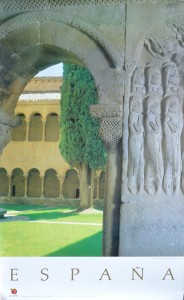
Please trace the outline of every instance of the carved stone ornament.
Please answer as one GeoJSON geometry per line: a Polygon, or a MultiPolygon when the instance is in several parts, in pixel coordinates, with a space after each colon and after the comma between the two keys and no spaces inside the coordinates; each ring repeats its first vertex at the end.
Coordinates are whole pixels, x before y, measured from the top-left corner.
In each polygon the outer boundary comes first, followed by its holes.
{"type": "Polygon", "coordinates": [[[20,119],[17,117],[13,115],[11,115],[5,112],[1,111],[0,112],[0,154],[1,154],[4,148],[11,140],[11,129],[14,127],[18,126],[20,123],[20,119]]]}
{"type": "Polygon", "coordinates": [[[157,93],[161,95],[162,95],[163,91],[162,86],[162,81],[160,68],[158,66],[154,66],[154,65],[149,64],[146,66],[146,70],[147,88],[147,92],[150,93],[157,93]]]}
{"type": "Polygon", "coordinates": [[[136,69],[133,74],[132,79],[131,92],[140,92],[144,94],[145,94],[145,80],[143,70],[142,72],[141,68],[136,68],[136,69]]]}
{"type": "Polygon", "coordinates": [[[165,95],[169,93],[177,93],[179,88],[180,82],[180,78],[179,74],[178,69],[175,63],[171,62],[163,65],[163,70],[164,88],[165,92],[164,90],[165,95]]]}
{"type": "Polygon", "coordinates": [[[95,117],[100,119],[100,134],[108,152],[118,153],[117,152],[121,150],[122,134],[122,107],[119,105],[93,105],[90,107],[90,111],[91,115],[95,117]]]}
{"type": "Polygon", "coordinates": [[[165,112],[164,116],[163,127],[164,127],[163,134],[163,143],[164,165],[164,173],[163,188],[166,194],[171,195],[174,193],[178,194],[180,189],[181,173],[182,169],[181,148],[181,134],[183,127],[183,119],[181,101],[180,96],[174,94],[164,99],[165,104],[164,111],[165,112]]]}
{"type": "Polygon", "coordinates": [[[183,13],[178,15],[174,16],[162,21],[154,26],[149,33],[147,33],[144,39],[144,46],[149,53],[154,57],[160,60],[165,59],[169,60],[168,61],[172,60],[173,55],[182,52],[182,56],[184,52],[184,34],[183,30],[184,22],[184,17],[183,13]]]}
{"type": "Polygon", "coordinates": [[[145,181],[144,185],[146,190],[148,194],[153,195],[159,192],[162,186],[163,170],[162,148],[161,147],[162,137],[161,114],[161,97],[157,94],[153,94],[146,99],[146,104],[145,121],[144,125],[145,129],[144,154],[145,160],[145,181]]]}
{"type": "Polygon", "coordinates": [[[128,174],[128,188],[131,194],[135,195],[138,192],[142,191],[144,183],[144,162],[143,158],[144,152],[143,153],[144,147],[144,131],[142,113],[142,105],[143,97],[139,94],[135,94],[130,97],[129,106],[129,136],[128,145],[129,151],[128,174]]]}
{"type": "MultiPolygon", "coordinates": [[[[54,9],[65,6],[76,6],[97,5],[107,5],[112,4],[133,3],[150,3],[159,3],[163,0],[97,0],[49,0],[49,4],[48,5],[48,0],[41,0],[43,1],[37,0],[28,1],[16,0],[8,0],[10,1],[5,0],[1,0],[0,7],[0,11],[9,11],[7,10],[14,11],[28,10],[49,9],[54,9]]],[[[171,4],[173,1],[175,4],[175,0],[170,0],[171,4]]]]}

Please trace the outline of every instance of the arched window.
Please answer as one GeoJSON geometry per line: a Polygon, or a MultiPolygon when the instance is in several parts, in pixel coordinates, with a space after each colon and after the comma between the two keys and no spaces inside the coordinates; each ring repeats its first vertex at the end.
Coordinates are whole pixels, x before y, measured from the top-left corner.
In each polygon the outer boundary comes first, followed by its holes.
{"type": "Polygon", "coordinates": [[[9,185],[9,180],[7,175],[7,171],[3,168],[0,168],[0,196],[6,196],[8,195],[9,185]]]}
{"type": "Polygon", "coordinates": [[[59,128],[60,130],[59,122],[59,118],[57,114],[55,113],[50,114],[47,118],[45,132],[45,140],[48,141],[58,141],[59,139],[59,128]]]}
{"type": "Polygon", "coordinates": [[[42,183],[40,175],[40,172],[36,169],[31,169],[28,173],[28,184],[27,193],[28,197],[41,197],[41,189],[42,183]]]}
{"type": "Polygon", "coordinates": [[[43,127],[42,116],[38,113],[37,113],[33,115],[32,116],[30,120],[29,129],[29,141],[41,141],[43,136],[43,127]]]}
{"type": "Polygon", "coordinates": [[[64,184],[63,189],[63,193],[64,197],[69,198],[79,198],[80,191],[79,190],[79,180],[78,175],[76,170],[72,169],[66,172],[64,184]]]}
{"type": "Polygon", "coordinates": [[[57,177],[57,174],[55,170],[51,169],[50,169],[45,172],[44,183],[44,196],[47,197],[54,198],[59,197],[60,191],[60,183],[57,177]]]}
{"type": "Polygon", "coordinates": [[[27,123],[25,119],[25,115],[23,114],[18,114],[19,119],[20,117],[21,123],[18,127],[16,127],[13,129],[12,138],[13,141],[22,141],[26,140],[26,139],[27,123]]]}
{"type": "Polygon", "coordinates": [[[12,173],[11,180],[11,195],[14,197],[23,197],[25,194],[25,181],[23,171],[20,169],[14,169],[12,173]]]}
{"type": "Polygon", "coordinates": [[[100,199],[104,199],[105,184],[105,172],[103,171],[100,176],[99,192],[99,197],[100,199]]]}

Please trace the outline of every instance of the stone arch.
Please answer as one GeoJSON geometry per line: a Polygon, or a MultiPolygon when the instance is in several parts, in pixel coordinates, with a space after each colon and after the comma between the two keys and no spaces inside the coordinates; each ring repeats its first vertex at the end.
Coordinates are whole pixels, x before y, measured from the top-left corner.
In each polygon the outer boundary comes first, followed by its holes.
{"type": "Polygon", "coordinates": [[[41,179],[39,170],[38,170],[34,168],[30,170],[29,169],[28,176],[28,182],[27,193],[28,197],[39,197],[43,196],[41,194],[42,181],[41,179]]]}
{"type": "Polygon", "coordinates": [[[31,116],[29,126],[29,141],[41,141],[43,137],[43,126],[42,117],[40,113],[35,113],[31,116]]]}
{"type": "Polygon", "coordinates": [[[66,198],[79,198],[80,194],[79,185],[79,179],[77,171],[73,169],[71,169],[67,171],[65,175],[65,178],[63,186],[63,196],[66,198]]]}
{"type": "Polygon", "coordinates": [[[13,128],[12,136],[12,140],[15,141],[24,141],[26,140],[27,124],[25,115],[21,113],[20,113],[16,116],[18,116],[21,122],[21,124],[17,127],[13,128]]]}
{"type": "Polygon", "coordinates": [[[109,103],[116,98],[119,105],[121,102],[123,93],[121,79],[123,75],[122,69],[123,61],[120,54],[115,49],[112,42],[104,38],[103,34],[98,33],[93,26],[72,17],[64,15],[55,11],[41,11],[39,12],[32,12],[24,13],[13,18],[1,25],[0,43],[1,47],[0,52],[2,61],[0,61],[2,65],[0,86],[2,90],[0,95],[4,109],[13,110],[17,102],[19,97],[27,83],[37,72],[49,66],[57,63],[61,61],[69,63],[74,63],[87,67],[94,77],[98,91],[100,101],[104,104],[109,103]]]}
{"type": "Polygon", "coordinates": [[[11,180],[11,196],[16,197],[24,197],[25,193],[25,180],[23,171],[19,168],[17,168],[12,171],[11,180]]]}
{"type": "Polygon", "coordinates": [[[59,180],[57,176],[57,172],[53,169],[49,169],[45,172],[44,181],[44,196],[46,197],[55,198],[59,197],[60,193],[60,184],[59,180]]]}
{"type": "Polygon", "coordinates": [[[54,113],[50,113],[47,117],[45,131],[45,141],[58,141],[59,139],[59,133],[60,127],[59,118],[58,114],[53,112],[54,113]]]}
{"type": "Polygon", "coordinates": [[[0,187],[0,197],[5,196],[7,196],[9,191],[9,179],[7,173],[7,172],[4,168],[0,168],[0,184],[1,182],[0,187]]]}

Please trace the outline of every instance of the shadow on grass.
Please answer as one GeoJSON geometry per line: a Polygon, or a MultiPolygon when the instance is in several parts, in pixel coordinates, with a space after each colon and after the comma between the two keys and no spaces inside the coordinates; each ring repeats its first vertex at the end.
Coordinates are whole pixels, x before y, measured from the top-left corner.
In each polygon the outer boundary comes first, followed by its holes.
{"type": "MultiPolygon", "coordinates": [[[[8,209],[6,210],[17,211],[25,211],[35,209],[42,210],[46,208],[42,206],[22,205],[12,204],[8,204],[0,203],[0,207],[3,208],[8,209]]],[[[47,208],[48,210],[48,207],[47,208]]]]}
{"type": "Polygon", "coordinates": [[[46,257],[51,256],[55,257],[62,256],[91,256],[89,257],[96,256],[102,256],[102,231],[99,232],[93,235],[68,246],[60,249],[49,254],[45,255],[46,257]]]}
{"type": "Polygon", "coordinates": [[[29,220],[51,220],[61,218],[63,218],[61,219],[77,215],[78,214],[74,211],[75,212],[58,212],[54,211],[56,212],[50,212],[36,213],[32,213],[20,214],[17,216],[25,216],[29,218],[29,220]]]}

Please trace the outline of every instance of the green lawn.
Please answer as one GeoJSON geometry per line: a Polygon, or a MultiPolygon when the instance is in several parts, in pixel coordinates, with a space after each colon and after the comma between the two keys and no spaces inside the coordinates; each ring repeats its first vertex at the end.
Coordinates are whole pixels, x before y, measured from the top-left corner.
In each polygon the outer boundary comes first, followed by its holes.
{"type": "Polygon", "coordinates": [[[0,207],[5,208],[10,212],[21,217],[28,217],[27,221],[0,222],[0,256],[101,256],[102,226],[97,224],[102,224],[102,214],[78,214],[72,207],[54,207],[54,208],[17,205],[9,205],[1,204],[0,207]],[[76,223],[98,223],[94,226],[86,225],[79,225],[76,223]],[[58,224],[58,222],[73,222],[77,224],[58,224]]]}

